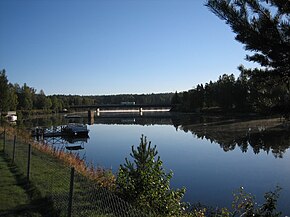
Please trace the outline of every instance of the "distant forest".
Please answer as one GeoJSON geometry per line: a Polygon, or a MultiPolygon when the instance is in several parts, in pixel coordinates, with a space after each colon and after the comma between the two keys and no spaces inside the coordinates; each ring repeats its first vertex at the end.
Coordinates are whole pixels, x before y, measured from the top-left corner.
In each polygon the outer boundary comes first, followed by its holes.
{"type": "Polygon", "coordinates": [[[173,93],[143,94],[131,94],[109,95],[91,96],[69,95],[54,95],[46,96],[43,90],[38,91],[34,88],[29,86],[25,83],[22,87],[18,84],[12,84],[8,81],[5,69],[0,72],[0,112],[4,113],[11,110],[31,111],[46,112],[60,112],[65,109],[69,109],[74,106],[83,105],[113,104],[119,104],[122,102],[134,102],[137,104],[170,104],[172,99],[173,93]]]}
{"type": "Polygon", "coordinates": [[[272,80],[267,82],[263,79],[262,80],[258,77],[248,77],[246,68],[240,67],[241,74],[236,79],[233,74],[229,75],[225,74],[219,77],[217,81],[197,85],[195,88],[183,92],[150,94],[130,94],[91,96],[69,95],[54,95],[46,96],[42,89],[37,93],[36,89],[25,84],[21,86],[18,84],[11,84],[7,79],[5,70],[0,71],[0,111],[4,113],[10,110],[19,110],[29,113],[34,110],[39,113],[48,112],[61,112],[74,106],[85,105],[112,104],[119,104],[122,102],[134,102],[137,104],[172,104],[172,111],[181,112],[206,113],[241,112],[253,112],[267,114],[273,114],[277,113],[285,115],[289,113],[289,108],[288,100],[288,89],[283,85],[273,85],[272,80]]]}

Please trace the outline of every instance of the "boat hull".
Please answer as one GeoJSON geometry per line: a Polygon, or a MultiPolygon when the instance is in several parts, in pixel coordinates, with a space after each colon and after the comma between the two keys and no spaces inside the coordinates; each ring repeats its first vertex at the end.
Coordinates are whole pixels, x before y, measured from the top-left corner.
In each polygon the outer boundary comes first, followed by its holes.
{"type": "Polygon", "coordinates": [[[89,132],[89,130],[88,130],[86,125],[68,125],[65,127],[61,129],[62,133],[68,136],[81,137],[87,137],[89,132]]]}

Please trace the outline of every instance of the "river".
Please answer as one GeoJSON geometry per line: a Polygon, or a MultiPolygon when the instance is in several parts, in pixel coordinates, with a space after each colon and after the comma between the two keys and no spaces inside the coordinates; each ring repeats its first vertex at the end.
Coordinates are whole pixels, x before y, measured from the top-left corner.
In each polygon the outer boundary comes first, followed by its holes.
{"type": "MultiPolygon", "coordinates": [[[[80,145],[83,149],[73,151],[85,157],[88,163],[111,169],[115,174],[118,170],[119,165],[124,163],[126,157],[130,160],[131,146],[139,145],[141,135],[146,136],[148,141],[157,146],[158,154],[163,162],[163,166],[166,171],[172,170],[174,175],[171,181],[171,188],[177,188],[186,187],[184,201],[195,203],[199,202],[215,207],[230,207],[233,200],[233,192],[243,186],[246,191],[255,195],[259,204],[263,202],[264,193],[275,189],[277,185],[282,188],[278,202],[278,206],[285,216],[290,214],[290,131],[285,129],[279,120],[248,120],[239,121],[216,118],[209,119],[183,115],[182,118],[178,116],[171,117],[167,115],[122,116],[118,117],[112,116],[96,117],[89,126],[89,138],[85,141],[78,141],[74,144],[68,143],[53,144],[58,147],[80,145]]],[[[52,125],[57,120],[56,124],[64,124],[69,121],[87,123],[87,118],[80,118],[69,120],[62,117],[49,122],[52,125]]],[[[48,119],[34,119],[32,126],[47,124],[48,119]]]]}

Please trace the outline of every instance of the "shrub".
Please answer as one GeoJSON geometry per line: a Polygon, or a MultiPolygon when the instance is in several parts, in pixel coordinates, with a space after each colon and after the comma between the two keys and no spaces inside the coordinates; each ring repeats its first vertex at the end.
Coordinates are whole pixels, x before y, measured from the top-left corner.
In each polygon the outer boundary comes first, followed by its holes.
{"type": "Polygon", "coordinates": [[[282,189],[279,187],[275,187],[277,188],[273,191],[268,192],[264,194],[265,201],[262,205],[258,206],[255,200],[255,197],[249,193],[245,192],[243,187],[241,187],[238,193],[234,193],[234,198],[232,206],[234,210],[233,215],[234,217],[235,215],[242,216],[250,216],[277,217],[282,215],[282,213],[278,211],[277,210],[277,203],[279,196],[279,191],[282,189]]]}

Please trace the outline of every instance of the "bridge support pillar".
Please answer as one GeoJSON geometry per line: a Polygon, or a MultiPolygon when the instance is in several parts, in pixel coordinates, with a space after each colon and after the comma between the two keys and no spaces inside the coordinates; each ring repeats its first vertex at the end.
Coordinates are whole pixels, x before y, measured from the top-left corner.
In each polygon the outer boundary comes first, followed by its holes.
{"type": "Polygon", "coordinates": [[[94,123],[94,111],[92,110],[88,110],[88,122],[90,125],[94,123]]]}

